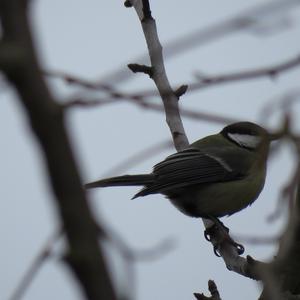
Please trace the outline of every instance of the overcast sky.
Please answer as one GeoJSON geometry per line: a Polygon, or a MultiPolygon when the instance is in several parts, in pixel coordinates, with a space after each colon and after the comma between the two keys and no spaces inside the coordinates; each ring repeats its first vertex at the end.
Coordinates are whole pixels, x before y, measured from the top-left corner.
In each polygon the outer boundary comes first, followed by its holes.
{"type": "MultiPolygon", "coordinates": [[[[167,299],[193,299],[192,292],[207,292],[207,279],[214,279],[218,286],[222,299],[256,299],[261,291],[255,282],[228,271],[222,260],[213,254],[212,247],[203,237],[203,226],[199,220],[186,217],[178,211],[160,194],[129,201],[137,189],[122,187],[89,192],[94,213],[105,225],[118,233],[130,247],[137,250],[151,248],[167,239],[173,239],[177,246],[170,252],[155,260],[137,262],[135,266],[135,288],[128,291],[138,300],[167,299]]],[[[45,241],[57,226],[56,211],[38,145],[32,135],[24,112],[10,88],[3,84],[0,96],[1,137],[0,176],[2,184],[0,191],[0,233],[2,249],[0,259],[0,299],[8,299],[23,274],[45,241]]],[[[105,79],[115,70],[126,72],[128,63],[136,62],[135,58],[145,53],[146,46],[138,19],[133,9],[125,9],[122,1],[75,1],[41,0],[32,2],[32,25],[41,63],[44,69],[65,72],[88,79],[105,79]]],[[[91,109],[72,109],[68,115],[68,128],[81,170],[84,183],[99,178],[130,156],[146,148],[171,138],[163,114],[142,109],[129,102],[124,102],[91,109]]],[[[300,29],[300,5],[282,14],[277,13],[277,18],[264,17],[264,22],[245,31],[235,32],[190,50],[166,60],[166,69],[171,82],[174,86],[195,81],[195,74],[217,75],[229,72],[270,65],[290,59],[300,53],[299,43],[300,29]]],[[[183,108],[212,113],[239,119],[260,122],[271,128],[279,124],[282,113],[278,108],[269,120],[261,114],[262,110],[271,100],[275,105],[284,94],[299,89],[300,69],[294,69],[272,80],[268,78],[218,86],[187,94],[180,101],[183,108]]],[[[163,45],[192,32],[223,21],[253,6],[268,2],[261,0],[246,1],[238,0],[216,1],[191,1],[152,0],[151,9],[157,23],[159,36],[163,45]]],[[[282,184],[288,180],[291,168],[294,164],[291,150],[286,145],[269,163],[267,182],[264,190],[257,201],[249,208],[223,221],[237,236],[272,236],[278,234],[284,223],[284,217],[271,223],[266,218],[274,211],[282,184]]],[[[68,271],[59,260],[60,250],[58,246],[55,257],[43,266],[24,296],[24,300],[81,299],[80,293],[68,271]]],[[[220,130],[223,125],[183,118],[186,132],[191,141],[220,130]]],[[[133,76],[127,71],[128,81],[112,83],[127,91],[136,91],[154,88],[153,82],[146,76],[139,74],[133,76]]],[[[124,263],[116,250],[107,246],[117,284],[125,290],[128,279],[124,263]]],[[[49,84],[54,95],[62,101],[71,95],[96,96],[81,89],[68,87],[58,80],[52,80],[49,84]]],[[[171,147],[122,172],[134,173],[149,172],[153,165],[175,150],[171,147]]],[[[245,244],[246,253],[257,259],[268,260],[276,253],[276,244],[266,246],[245,244]]],[[[300,112],[300,106],[294,105],[293,110],[295,118],[295,128],[300,125],[296,117],[300,112]]]]}

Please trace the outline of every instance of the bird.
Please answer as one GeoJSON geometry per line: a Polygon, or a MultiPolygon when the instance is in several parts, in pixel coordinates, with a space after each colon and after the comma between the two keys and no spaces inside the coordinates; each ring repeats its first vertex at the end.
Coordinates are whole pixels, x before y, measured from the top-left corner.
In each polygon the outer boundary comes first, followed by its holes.
{"type": "Polygon", "coordinates": [[[126,175],[102,179],[85,184],[85,189],[115,186],[144,186],[141,190],[134,195],[132,199],[157,193],[166,196],[176,208],[186,215],[192,217],[214,219],[235,214],[250,205],[258,198],[265,184],[268,154],[272,138],[268,131],[255,123],[245,121],[231,124],[223,128],[219,133],[207,136],[196,141],[183,150],[169,156],[154,166],[152,172],[148,174],[126,175]]]}

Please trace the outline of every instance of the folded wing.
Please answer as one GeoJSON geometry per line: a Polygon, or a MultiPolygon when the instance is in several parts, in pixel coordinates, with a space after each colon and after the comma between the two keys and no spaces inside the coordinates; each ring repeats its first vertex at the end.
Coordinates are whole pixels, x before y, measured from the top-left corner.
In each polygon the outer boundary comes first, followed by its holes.
{"type": "Polygon", "coordinates": [[[168,193],[168,191],[176,191],[176,189],[198,184],[218,182],[242,179],[245,175],[238,172],[224,160],[220,159],[220,156],[217,155],[218,150],[214,151],[215,155],[208,154],[193,148],[190,148],[174,154],[168,157],[163,161],[154,166],[153,173],[155,175],[153,183],[147,185],[138,193],[133,198],[150,194],[157,193],[168,193]]]}

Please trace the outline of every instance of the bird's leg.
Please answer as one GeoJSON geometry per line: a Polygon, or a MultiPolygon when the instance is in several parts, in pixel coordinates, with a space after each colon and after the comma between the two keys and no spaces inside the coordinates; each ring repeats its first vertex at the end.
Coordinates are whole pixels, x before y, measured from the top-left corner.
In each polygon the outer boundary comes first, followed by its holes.
{"type": "MultiPolygon", "coordinates": [[[[229,233],[229,228],[225,226],[223,222],[222,222],[217,218],[212,216],[208,216],[208,219],[212,221],[215,224],[212,226],[216,226],[223,231],[225,230],[226,233],[229,233]]],[[[210,228],[209,226],[208,230],[210,228]]]]}
{"type": "Polygon", "coordinates": [[[226,233],[228,236],[229,232],[229,228],[224,225],[218,218],[211,216],[207,216],[207,220],[208,219],[213,222],[213,225],[205,229],[204,234],[204,236],[207,241],[211,241],[210,235],[213,233],[216,228],[220,229],[221,231],[226,233]]]}
{"type": "Polygon", "coordinates": [[[241,255],[243,254],[245,249],[243,245],[237,243],[230,237],[229,232],[229,228],[224,225],[218,218],[212,216],[208,216],[208,220],[209,218],[214,224],[211,226],[205,229],[204,234],[205,238],[207,241],[211,241],[211,236],[215,235],[216,231],[217,230],[218,230],[223,233],[221,239],[214,246],[214,252],[217,256],[221,256],[218,250],[221,244],[225,241],[229,242],[231,244],[235,247],[236,247],[238,254],[241,255]]]}

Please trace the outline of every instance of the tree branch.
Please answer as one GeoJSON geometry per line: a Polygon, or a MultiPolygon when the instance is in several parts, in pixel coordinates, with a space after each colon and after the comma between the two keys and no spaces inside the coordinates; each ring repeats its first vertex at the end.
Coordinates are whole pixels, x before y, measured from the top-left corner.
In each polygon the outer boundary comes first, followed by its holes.
{"type": "Polygon", "coordinates": [[[97,227],[91,213],[83,188],[64,123],[64,114],[59,105],[55,102],[42,77],[31,36],[27,15],[29,1],[23,0],[1,0],[0,5],[0,12],[3,34],[3,41],[11,43],[23,50],[23,55],[11,65],[2,66],[8,80],[13,84],[28,115],[30,123],[42,150],[49,174],[55,199],[67,238],[68,246],[66,256],[74,275],[78,279],[87,298],[91,300],[108,299],[116,299],[115,295],[102,252],[99,247],[97,233],[97,227]]]}
{"type": "MultiPolygon", "coordinates": [[[[226,84],[242,81],[251,80],[268,77],[272,79],[281,75],[282,74],[300,66],[300,54],[273,65],[257,68],[250,70],[241,70],[236,72],[210,76],[195,76],[199,77],[199,81],[180,86],[174,93],[175,93],[178,97],[178,92],[187,92],[190,93],[207,88],[213,87],[217,85],[226,84]]],[[[133,99],[143,99],[157,95],[157,91],[153,90],[147,90],[131,93],[119,92],[110,85],[97,81],[94,82],[61,72],[48,71],[44,71],[44,74],[53,77],[59,78],[70,84],[75,84],[93,90],[105,91],[111,95],[118,94],[124,98],[133,99]]],[[[147,66],[136,64],[128,64],[134,69],[130,69],[134,72],[142,72],[148,74],[151,78],[152,74],[152,68],[147,66]]],[[[179,93],[180,97],[183,93],[179,93]]],[[[171,93],[173,93],[172,89],[171,93]]]]}
{"type": "Polygon", "coordinates": [[[143,73],[148,74],[151,79],[152,75],[153,71],[151,67],[145,65],[135,64],[129,64],[127,65],[130,70],[134,73],[143,73]]]}
{"type": "Polygon", "coordinates": [[[165,110],[167,122],[173,138],[174,144],[177,150],[181,150],[185,148],[189,145],[179,112],[178,99],[171,87],[168,79],[166,73],[163,58],[162,47],[159,40],[156,27],[156,23],[151,15],[149,1],[134,1],[133,5],[140,19],[147,45],[150,59],[151,62],[152,78],[158,90],[163,102],[165,110]]]}
{"type": "Polygon", "coordinates": [[[195,293],[194,294],[195,298],[198,300],[221,300],[221,298],[217,287],[214,281],[213,280],[209,280],[208,283],[208,288],[211,294],[212,295],[208,297],[203,294],[195,293]]]}
{"type": "MultiPolygon", "coordinates": [[[[155,83],[163,102],[168,125],[172,134],[174,143],[177,150],[182,150],[188,146],[188,141],[184,130],[179,111],[177,98],[169,83],[165,70],[162,51],[162,47],[159,41],[155,21],[152,16],[151,17],[144,16],[143,11],[143,5],[145,1],[139,0],[131,1],[139,17],[147,44],[152,68],[152,78],[155,83]]],[[[212,244],[218,249],[226,264],[227,268],[247,277],[258,279],[257,265],[254,260],[249,258],[247,259],[240,257],[237,248],[232,243],[228,241],[228,237],[224,235],[224,230],[220,230],[220,228],[216,228],[215,233],[210,236],[212,244]]],[[[210,220],[202,219],[206,228],[212,225],[210,220]]],[[[146,1],[148,6],[148,1],[146,1]]]]}
{"type": "MultiPolygon", "coordinates": [[[[285,197],[289,206],[289,218],[286,228],[279,241],[279,247],[278,252],[272,262],[268,264],[261,274],[264,286],[263,291],[259,299],[262,300],[285,300],[300,299],[300,173],[297,169],[292,177],[289,187],[290,191],[288,197],[285,197]]],[[[279,130],[277,135],[290,141],[294,146],[297,162],[297,168],[299,169],[300,165],[300,137],[292,132],[291,125],[290,116],[287,115],[280,130],[279,130]]]]}
{"type": "Polygon", "coordinates": [[[256,79],[262,77],[269,77],[272,79],[284,72],[288,71],[292,69],[300,66],[300,55],[297,56],[272,66],[263,67],[251,70],[242,71],[221,75],[211,76],[207,76],[201,77],[197,83],[193,83],[189,84],[189,91],[193,91],[221,84],[252,79],[256,79]]]}
{"type": "Polygon", "coordinates": [[[36,256],[26,272],[22,277],[19,283],[13,292],[13,293],[9,299],[10,300],[19,300],[23,296],[39,270],[42,266],[45,261],[51,256],[52,249],[56,241],[60,238],[62,234],[62,230],[60,228],[59,230],[55,230],[55,232],[48,238],[46,242],[42,247],[38,254],[36,256]]]}
{"type": "MultiPolygon", "coordinates": [[[[193,48],[205,45],[209,43],[220,39],[232,34],[247,30],[265,20],[271,17],[291,10],[300,4],[298,0],[271,0],[265,3],[265,1],[248,9],[248,8],[229,18],[220,22],[210,25],[205,28],[201,28],[189,33],[184,34],[184,36],[175,39],[175,40],[167,42],[164,47],[164,51],[165,59],[169,59],[185,52],[193,48]]],[[[132,78],[128,72],[122,67],[113,71],[109,74],[105,74],[105,81],[113,84],[123,82],[132,78]]],[[[134,61],[143,62],[147,59],[147,55],[143,54],[136,58],[134,61]]],[[[139,0],[126,0],[127,7],[130,7],[139,0]]]]}
{"type": "MultiPolygon", "coordinates": [[[[237,119],[229,117],[224,117],[220,115],[191,110],[185,109],[181,109],[180,112],[181,115],[190,119],[199,121],[200,120],[217,123],[222,124],[226,124],[235,122],[239,121],[237,119]]],[[[72,108],[76,107],[85,108],[92,108],[96,106],[101,106],[101,105],[114,103],[117,101],[110,99],[105,98],[103,99],[73,99],[63,104],[63,108],[72,108]]],[[[165,109],[163,105],[147,101],[128,99],[124,99],[126,100],[141,107],[141,108],[148,109],[154,111],[161,112],[165,112],[165,109]]],[[[117,98],[117,100],[122,98],[120,94],[120,98],[117,98]]],[[[172,112],[172,108],[168,111],[172,112]]]]}

